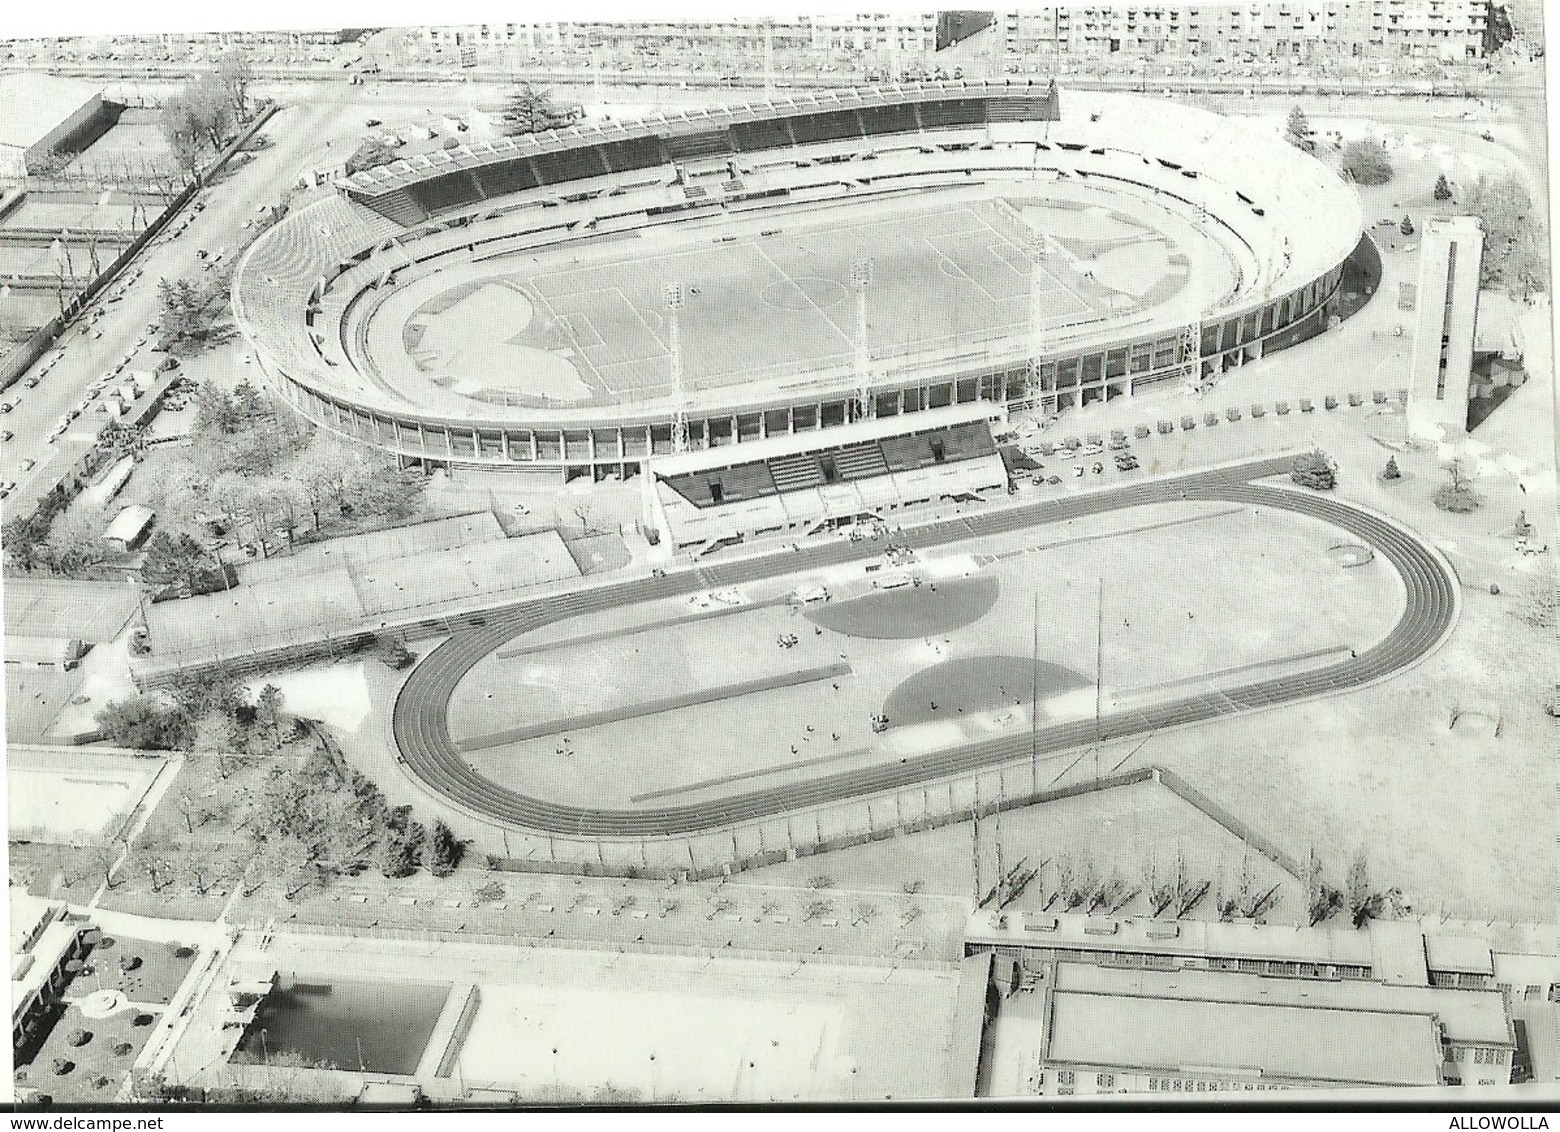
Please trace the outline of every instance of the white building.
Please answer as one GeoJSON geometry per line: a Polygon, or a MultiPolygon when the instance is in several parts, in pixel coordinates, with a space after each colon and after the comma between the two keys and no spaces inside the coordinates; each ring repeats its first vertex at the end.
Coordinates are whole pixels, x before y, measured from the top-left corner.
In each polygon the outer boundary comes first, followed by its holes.
{"type": "Polygon", "coordinates": [[[1484,235],[1477,217],[1458,217],[1427,224],[1421,244],[1416,301],[1416,331],[1410,369],[1409,429],[1413,435],[1428,439],[1456,438],[1466,431],[1480,286],[1480,270],[1484,235]]]}

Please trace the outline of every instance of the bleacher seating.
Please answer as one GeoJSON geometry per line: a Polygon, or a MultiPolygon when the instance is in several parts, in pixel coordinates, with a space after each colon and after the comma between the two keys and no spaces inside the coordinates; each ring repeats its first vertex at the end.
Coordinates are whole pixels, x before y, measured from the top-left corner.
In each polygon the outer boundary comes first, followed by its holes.
{"type": "Polygon", "coordinates": [[[540,155],[535,159],[536,167],[544,185],[553,185],[570,181],[604,175],[607,171],[600,152],[595,146],[585,148],[566,150],[556,153],[540,155]]]}
{"type": "Polygon", "coordinates": [[[780,491],[787,492],[822,486],[826,480],[814,454],[802,454],[771,459],[768,463],[771,475],[780,491]]]}
{"type": "Polygon", "coordinates": [[[937,462],[926,434],[882,438],[880,448],[888,468],[894,472],[910,471],[937,462]]]}
{"type": "Polygon", "coordinates": [[[607,143],[600,147],[603,159],[614,173],[654,167],[664,163],[660,139],[656,137],[646,137],[607,143]]]}
{"type": "Polygon", "coordinates": [[[775,495],[779,490],[766,463],[756,462],[718,470],[671,477],[665,482],[691,503],[700,507],[751,500],[775,495]]]}
{"type": "Polygon", "coordinates": [[[413,197],[408,188],[400,188],[382,196],[366,198],[365,204],[387,218],[407,228],[413,227],[428,220],[427,210],[413,197]]]}
{"type": "Polygon", "coordinates": [[[861,119],[866,132],[870,135],[912,132],[918,130],[919,126],[914,105],[895,105],[879,107],[863,107],[860,111],[861,119]]]}
{"type": "Polygon", "coordinates": [[[862,123],[855,109],[826,112],[801,116],[792,120],[793,133],[798,143],[802,144],[863,136],[862,123]]]}
{"type": "Polygon", "coordinates": [[[473,205],[481,200],[477,183],[466,170],[456,170],[423,181],[415,182],[409,186],[413,199],[431,216],[473,205]]]}
{"type": "Polygon", "coordinates": [[[538,184],[536,175],[526,159],[513,159],[500,163],[476,167],[473,171],[486,197],[494,198],[535,188],[538,184]]]}
{"type": "Polygon", "coordinates": [[[997,450],[991,436],[989,428],[983,425],[967,424],[957,426],[937,435],[942,440],[944,448],[942,462],[972,459],[994,454],[997,450]]]}
{"type": "Polygon", "coordinates": [[[842,480],[862,479],[886,474],[889,470],[877,442],[870,441],[847,446],[833,454],[834,462],[842,480]]]}
{"type": "Polygon", "coordinates": [[[927,102],[919,105],[920,117],[923,127],[928,129],[976,125],[986,122],[987,99],[965,99],[958,100],[927,102]]]}
{"type": "Polygon", "coordinates": [[[735,124],[729,130],[734,145],[740,151],[752,151],[785,147],[793,145],[794,141],[787,122],[783,118],[735,124]]]}
{"type": "Polygon", "coordinates": [[[698,133],[669,136],[665,138],[666,152],[672,161],[683,161],[735,152],[730,138],[725,128],[698,133]]]}

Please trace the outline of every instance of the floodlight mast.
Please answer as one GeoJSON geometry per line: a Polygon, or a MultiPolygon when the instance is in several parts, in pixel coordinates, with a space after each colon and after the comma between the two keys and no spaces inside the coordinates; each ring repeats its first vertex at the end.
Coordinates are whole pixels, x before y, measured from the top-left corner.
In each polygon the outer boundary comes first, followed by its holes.
{"type": "MultiPolygon", "coordinates": [[[[1189,281],[1192,287],[1193,316],[1182,329],[1179,356],[1182,373],[1182,384],[1189,393],[1196,393],[1202,391],[1203,369],[1201,356],[1203,335],[1203,315],[1201,301],[1195,292],[1197,282],[1194,269],[1193,276],[1189,281]]],[[[1199,257],[1206,242],[1209,218],[1205,205],[1198,200],[1195,220],[1199,242],[1199,257]]]]}
{"type": "Polygon", "coordinates": [[[857,420],[875,417],[870,351],[868,337],[867,292],[874,279],[874,264],[872,258],[862,257],[853,260],[851,272],[852,284],[856,294],[856,329],[853,367],[857,386],[857,420]]]}
{"type": "Polygon", "coordinates": [[[687,416],[687,402],[684,384],[683,361],[680,337],[680,311],[684,303],[684,288],[680,282],[668,282],[663,285],[663,298],[668,311],[668,331],[672,393],[674,404],[674,417],[672,429],[672,443],[674,452],[683,453],[689,450],[689,432],[687,416]]]}
{"type": "Polygon", "coordinates": [[[1053,415],[1055,411],[1054,397],[1045,390],[1041,359],[1043,351],[1043,339],[1045,276],[1041,263],[1041,255],[1047,248],[1044,234],[1026,226],[1022,233],[1024,246],[1030,257],[1030,287],[1028,325],[1029,345],[1026,375],[1025,403],[1030,409],[1046,416],[1053,415]]]}

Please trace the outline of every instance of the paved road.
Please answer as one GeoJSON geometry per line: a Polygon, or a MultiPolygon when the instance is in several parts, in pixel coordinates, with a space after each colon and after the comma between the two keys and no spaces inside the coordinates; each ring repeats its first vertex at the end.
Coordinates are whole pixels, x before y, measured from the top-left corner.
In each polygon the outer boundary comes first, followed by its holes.
{"type": "MultiPolygon", "coordinates": [[[[16,407],[0,421],[0,426],[14,431],[15,439],[0,448],[0,480],[17,480],[20,489],[6,504],[9,515],[27,511],[92,444],[97,432],[107,423],[108,414],[86,410],[62,437],[50,444],[48,436],[67,411],[83,406],[87,388],[129,352],[137,353],[129,368],[152,369],[161,357],[135,344],[161,311],[157,280],[200,276],[197,249],[226,247],[231,252],[247,234],[242,222],[254,218],[256,205],[277,203],[298,176],[302,154],[318,143],[320,127],[337,114],[336,106],[308,104],[282,108],[263,130],[277,143],[199,194],[208,206],[195,215],[188,230],[176,239],[166,232],[148,245],[135,262],[144,272],[119,303],[104,304],[108,313],[94,325],[104,336],[93,338],[83,317],[58,340],[64,355],[32,390],[21,380],[0,397],[16,407]],[[20,465],[29,458],[37,465],[25,474],[20,465]]],[[[42,361],[28,372],[38,374],[42,361]]]]}
{"type": "MultiPolygon", "coordinates": [[[[425,786],[472,813],[532,831],[587,837],[669,836],[703,831],[808,807],[880,793],[1027,757],[1032,743],[1029,734],[1002,736],[883,765],[687,805],[628,811],[567,806],[516,793],[486,779],[463,761],[448,729],[448,702],[460,680],[481,658],[516,637],[542,625],[582,613],[820,567],[869,555],[872,545],[842,542],[516,605],[454,635],[422,660],[400,692],[393,710],[393,732],[404,763],[425,786]]],[[[1401,576],[1408,596],[1402,619],[1380,643],[1352,658],[1307,672],[1254,682],[1228,691],[1199,693],[1171,702],[1104,718],[1097,737],[1093,720],[1046,727],[1038,735],[1038,753],[1047,754],[1241,712],[1358,688],[1388,676],[1428,655],[1450,633],[1458,606],[1456,581],[1440,558],[1412,533],[1334,497],[1253,482],[1286,471],[1291,461],[1285,457],[949,520],[901,536],[901,541],[923,548],[1133,506],[1182,500],[1225,501],[1291,511],[1332,523],[1375,549],[1401,576]]]]}

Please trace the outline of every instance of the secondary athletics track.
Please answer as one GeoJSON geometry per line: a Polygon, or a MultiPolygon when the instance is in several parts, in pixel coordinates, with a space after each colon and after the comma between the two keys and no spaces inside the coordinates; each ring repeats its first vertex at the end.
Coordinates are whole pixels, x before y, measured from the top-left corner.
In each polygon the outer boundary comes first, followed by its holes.
{"type": "MultiPolygon", "coordinates": [[[[393,733],[404,763],[426,787],[469,812],[505,824],[542,833],[595,838],[672,836],[713,830],[736,823],[876,794],[1026,758],[1032,752],[1029,732],[994,737],[899,761],[692,804],[629,811],[560,805],[513,792],[487,779],[464,762],[448,730],[447,704],[458,683],[479,659],[520,635],[557,620],[599,610],[836,564],[873,554],[872,544],[842,541],[659,578],[650,578],[522,603],[491,614],[480,628],[459,631],[418,663],[394,703],[393,733]]],[[[1379,516],[1326,495],[1253,482],[1288,472],[1293,457],[1282,457],[1096,493],[946,520],[907,531],[897,539],[919,549],[1127,507],[1175,501],[1222,501],[1297,512],[1341,528],[1388,560],[1405,583],[1406,603],[1402,617],[1383,640],[1358,655],[1322,668],[1109,715],[1096,724],[1092,719],[1043,727],[1038,733],[1038,752],[1047,754],[1250,710],[1260,709],[1366,686],[1411,665],[1435,650],[1454,625],[1458,605],[1457,582],[1442,559],[1416,536],[1379,516]]]]}

